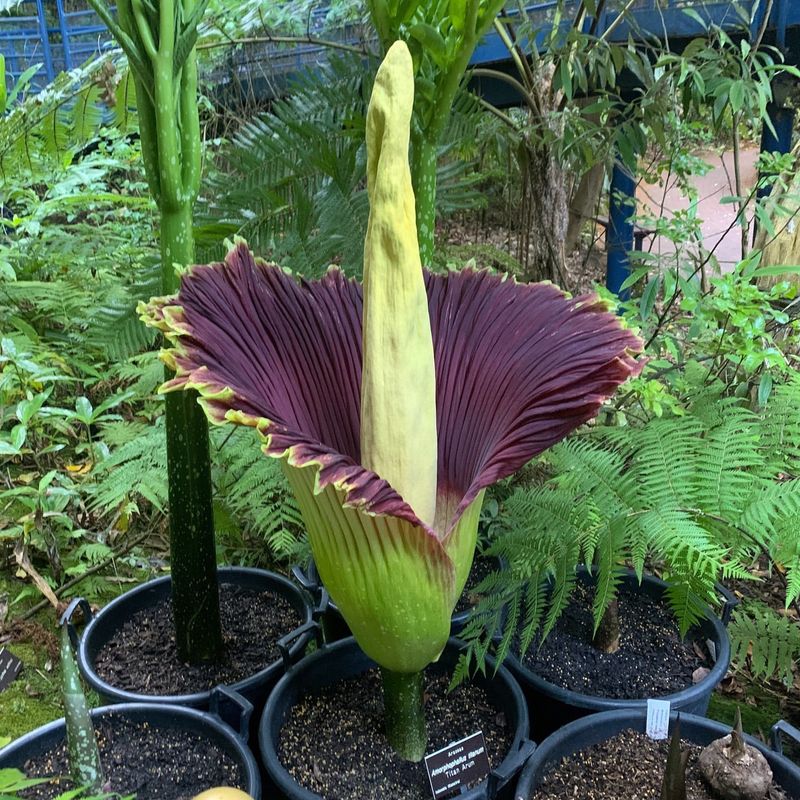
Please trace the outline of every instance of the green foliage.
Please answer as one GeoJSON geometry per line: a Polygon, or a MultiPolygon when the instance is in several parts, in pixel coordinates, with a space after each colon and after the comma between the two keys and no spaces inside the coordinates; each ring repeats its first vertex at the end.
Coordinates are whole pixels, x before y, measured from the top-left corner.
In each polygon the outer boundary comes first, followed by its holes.
{"type": "MultiPolygon", "coordinates": [[[[116,81],[118,71],[124,72],[124,65],[114,62],[113,57],[109,55],[89,62],[80,68],[59,74],[54,81],[39,94],[29,94],[20,102],[15,104],[0,124],[0,174],[6,182],[12,175],[15,184],[26,174],[41,177],[40,169],[58,164],[66,167],[75,158],[82,147],[93,138],[101,126],[102,115],[101,94],[116,81]]],[[[130,115],[122,121],[121,129],[128,132],[135,121],[135,115],[130,115]]],[[[131,97],[127,106],[133,105],[131,97]]]]}
{"type": "Polygon", "coordinates": [[[106,429],[106,435],[116,439],[121,445],[96,467],[96,484],[89,488],[90,507],[102,513],[118,513],[128,517],[141,512],[141,499],[146,500],[161,512],[165,512],[167,500],[166,467],[166,443],[163,417],[159,417],[154,424],[139,422],[122,423],[106,429]]]}
{"type": "MultiPolygon", "coordinates": [[[[375,63],[365,73],[364,59],[348,56],[332,58],[323,68],[298,75],[289,97],[274,102],[270,110],[247,122],[224,148],[209,181],[209,190],[201,200],[197,243],[208,257],[219,257],[222,238],[240,234],[256,252],[306,277],[320,276],[330,264],[338,264],[349,276],[361,274],[364,240],[369,210],[366,192],[366,153],[364,143],[366,111],[375,63]]],[[[474,100],[465,95],[460,98],[452,119],[453,138],[447,137],[438,171],[440,208],[447,212],[475,208],[483,202],[474,185],[481,179],[470,160],[446,156],[456,142],[467,141],[481,118],[474,100]]]]}
{"type": "Polygon", "coordinates": [[[252,430],[235,427],[221,436],[222,431],[215,432],[216,446],[213,453],[217,491],[235,523],[235,530],[230,530],[226,539],[235,551],[237,559],[263,560],[265,551],[284,561],[299,560],[305,552],[304,526],[298,506],[281,469],[279,461],[264,455],[252,430]],[[244,533],[239,543],[232,535],[237,532],[240,536],[244,533]]]}
{"type": "Polygon", "coordinates": [[[800,657],[800,628],[796,620],[780,615],[765,605],[754,602],[748,602],[735,611],[728,629],[731,641],[733,663],[743,666],[749,662],[750,671],[755,678],[767,680],[777,677],[783,680],[787,686],[792,685],[794,678],[794,668],[800,657]]]}

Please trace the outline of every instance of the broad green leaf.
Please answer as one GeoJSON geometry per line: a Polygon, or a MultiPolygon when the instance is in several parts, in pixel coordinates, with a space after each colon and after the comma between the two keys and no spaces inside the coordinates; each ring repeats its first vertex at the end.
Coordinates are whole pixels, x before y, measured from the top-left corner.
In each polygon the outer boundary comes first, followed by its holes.
{"type": "Polygon", "coordinates": [[[93,417],[93,408],[91,402],[84,396],[76,398],[75,407],[76,414],[80,420],[86,424],[91,424],[93,417]]]}
{"type": "Polygon", "coordinates": [[[764,372],[761,376],[758,388],[758,404],[761,409],[765,408],[772,391],[773,383],[772,375],[768,372],[764,372]]]}
{"type": "Polygon", "coordinates": [[[660,285],[661,276],[658,274],[651,278],[644,290],[640,303],[640,313],[642,321],[645,321],[651,314],[657,298],[660,285]]]}
{"type": "Polygon", "coordinates": [[[425,23],[418,23],[409,27],[409,34],[424,47],[425,52],[429,53],[431,57],[438,66],[444,68],[447,61],[447,49],[445,41],[441,34],[437,29],[430,25],[425,23]]]}

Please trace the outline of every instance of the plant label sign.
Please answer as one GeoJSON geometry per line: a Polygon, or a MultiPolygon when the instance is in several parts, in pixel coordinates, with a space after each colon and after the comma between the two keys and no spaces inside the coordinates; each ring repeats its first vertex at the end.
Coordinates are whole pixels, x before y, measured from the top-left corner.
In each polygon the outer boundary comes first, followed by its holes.
{"type": "Polygon", "coordinates": [[[0,649],[0,692],[6,689],[16,678],[22,668],[22,661],[15,656],[9,651],[4,648],[0,649]]]}
{"type": "Polygon", "coordinates": [[[670,701],[648,699],[647,706],[646,733],[652,740],[662,740],[668,738],[669,723],[670,717],[670,701]]]}
{"type": "Polygon", "coordinates": [[[433,796],[437,800],[456,792],[461,786],[482,780],[491,771],[482,730],[453,743],[425,757],[425,763],[433,796]]]}

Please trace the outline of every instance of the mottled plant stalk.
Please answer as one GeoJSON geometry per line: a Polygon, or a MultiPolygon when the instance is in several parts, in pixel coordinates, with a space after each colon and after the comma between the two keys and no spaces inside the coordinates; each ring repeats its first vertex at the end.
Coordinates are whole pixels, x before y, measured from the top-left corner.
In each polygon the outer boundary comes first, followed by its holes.
{"type": "Polygon", "coordinates": [[[409,673],[400,673],[381,668],[384,702],[385,728],[388,742],[398,754],[407,760],[414,762],[421,761],[424,756],[427,742],[427,736],[424,711],[423,672],[409,673]]]}
{"type": "Polygon", "coordinates": [[[61,633],[60,656],[69,766],[71,777],[77,786],[86,787],[93,793],[99,791],[103,783],[103,776],[98,747],[93,726],[86,701],[66,624],[62,624],[61,633]]]}
{"type": "MultiPolygon", "coordinates": [[[[200,133],[197,103],[196,26],[208,0],[157,0],[153,4],[138,0],[121,0],[117,3],[119,24],[114,22],[100,0],[90,0],[128,55],[135,85],[144,165],[150,190],[160,210],[160,242],[162,269],[162,294],[173,294],[179,287],[178,271],[194,262],[192,212],[199,189],[201,166],[200,133]]],[[[195,664],[219,659],[222,649],[212,504],[210,459],[207,421],[193,391],[167,395],[166,410],[172,598],[178,652],[181,659],[195,664]]]]}

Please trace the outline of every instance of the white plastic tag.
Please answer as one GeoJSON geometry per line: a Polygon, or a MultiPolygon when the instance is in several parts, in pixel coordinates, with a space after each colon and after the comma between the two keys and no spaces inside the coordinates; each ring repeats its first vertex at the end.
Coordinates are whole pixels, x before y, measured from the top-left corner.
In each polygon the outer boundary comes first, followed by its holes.
{"type": "Polygon", "coordinates": [[[646,732],[649,737],[654,740],[662,740],[668,738],[670,711],[670,701],[648,699],[647,704],[647,711],[646,732]]]}

